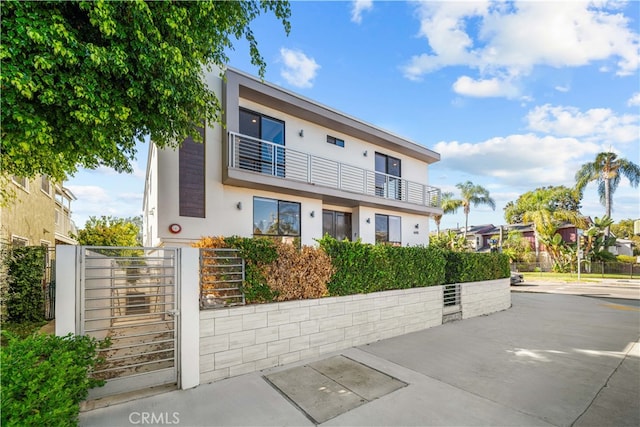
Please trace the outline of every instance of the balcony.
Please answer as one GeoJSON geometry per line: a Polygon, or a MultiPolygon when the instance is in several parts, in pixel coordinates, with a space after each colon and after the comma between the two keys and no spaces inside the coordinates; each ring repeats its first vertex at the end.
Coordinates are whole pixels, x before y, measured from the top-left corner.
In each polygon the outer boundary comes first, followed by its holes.
{"type": "Polygon", "coordinates": [[[350,206],[364,205],[378,207],[393,207],[407,212],[441,214],[440,203],[440,189],[394,176],[362,168],[287,148],[283,146],[229,131],[227,148],[228,162],[228,169],[224,180],[225,184],[239,185],[313,197],[320,197],[325,201],[350,206]]]}

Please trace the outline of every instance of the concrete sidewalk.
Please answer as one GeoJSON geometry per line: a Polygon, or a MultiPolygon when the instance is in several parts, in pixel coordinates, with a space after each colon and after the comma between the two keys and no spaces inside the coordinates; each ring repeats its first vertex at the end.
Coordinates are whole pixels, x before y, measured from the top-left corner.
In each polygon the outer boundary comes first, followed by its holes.
{"type": "Polygon", "coordinates": [[[309,416],[263,377],[341,354],[407,384],[379,398],[366,402],[321,424],[325,426],[387,426],[396,425],[419,426],[640,426],[640,308],[594,298],[566,295],[513,293],[513,308],[487,316],[455,322],[302,362],[236,377],[184,391],[176,391],[82,413],[79,422],[84,426],[169,425],[192,426],[314,426],[309,416]]]}

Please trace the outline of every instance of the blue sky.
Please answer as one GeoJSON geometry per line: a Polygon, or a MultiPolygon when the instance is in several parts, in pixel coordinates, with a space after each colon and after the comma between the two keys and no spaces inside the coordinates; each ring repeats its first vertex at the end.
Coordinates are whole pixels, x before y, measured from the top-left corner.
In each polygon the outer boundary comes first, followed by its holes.
{"type": "MultiPolygon", "coordinates": [[[[598,153],[609,150],[640,165],[640,1],[565,1],[555,2],[485,1],[459,2],[343,1],[321,2],[292,1],[291,33],[287,38],[280,23],[270,15],[261,16],[251,25],[268,66],[265,80],[417,142],[441,154],[441,161],[429,167],[429,184],[459,195],[454,185],[469,180],[488,189],[496,204],[496,211],[484,206],[472,207],[468,224],[504,224],[503,207],[525,192],[547,185],[573,186],[575,172],[598,153]]],[[[111,215],[125,217],[141,214],[148,145],[140,144],[133,175],[122,175],[105,168],[79,172],[66,183],[79,199],[72,204],[73,218],[81,229],[89,216],[111,215]]],[[[640,218],[640,191],[623,178],[613,198],[613,220],[640,218]]],[[[230,66],[255,75],[258,69],[251,65],[246,42],[238,41],[230,54],[230,66]]],[[[604,207],[599,203],[595,182],[586,187],[581,212],[592,217],[604,215],[604,207]]],[[[460,212],[443,216],[441,228],[464,226],[464,214],[460,212]]]]}

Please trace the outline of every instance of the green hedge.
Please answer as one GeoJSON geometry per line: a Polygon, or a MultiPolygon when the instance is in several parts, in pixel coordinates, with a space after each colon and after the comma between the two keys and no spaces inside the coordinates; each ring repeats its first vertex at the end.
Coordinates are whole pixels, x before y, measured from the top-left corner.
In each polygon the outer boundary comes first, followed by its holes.
{"type": "Polygon", "coordinates": [[[384,245],[370,245],[359,242],[339,241],[330,237],[326,236],[319,241],[320,245],[331,258],[336,271],[328,284],[329,295],[345,295],[374,292],[378,291],[440,285],[444,283],[445,275],[444,268],[446,260],[442,251],[436,248],[424,247],[395,247],[384,245]]]}
{"type": "Polygon", "coordinates": [[[6,267],[8,285],[6,289],[6,320],[13,322],[36,322],[44,320],[44,304],[43,279],[45,270],[46,248],[42,247],[16,247],[9,251],[3,261],[6,267]]]}
{"type": "Polygon", "coordinates": [[[61,337],[44,334],[35,334],[23,339],[3,334],[7,342],[0,350],[0,363],[2,367],[1,422],[2,426],[70,426],[77,425],[79,410],[79,403],[87,397],[89,389],[105,382],[91,379],[88,375],[99,360],[96,355],[100,344],[94,339],[84,336],[69,336],[61,337]]]}
{"type": "Polygon", "coordinates": [[[447,262],[445,280],[448,284],[490,280],[505,278],[510,276],[509,259],[507,255],[498,253],[488,253],[456,252],[449,251],[445,254],[447,262]]]}
{"type": "Polygon", "coordinates": [[[509,258],[504,254],[488,253],[451,252],[431,246],[427,247],[397,247],[385,245],[372,245],[359,242],[339,241],[326,235],[318,242],[331,258],[336,271],[327,286],[331,295],[338,296],[397,289],[401,289],[497,279],[509,277],[509,258]]]}

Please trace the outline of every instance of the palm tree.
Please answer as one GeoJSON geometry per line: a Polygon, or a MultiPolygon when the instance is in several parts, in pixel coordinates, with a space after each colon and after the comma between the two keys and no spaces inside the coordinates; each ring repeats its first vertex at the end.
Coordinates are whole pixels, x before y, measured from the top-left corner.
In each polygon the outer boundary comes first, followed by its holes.
{"type": "MultiPolygon", "coordinates": [[[[609,152],[602,152],[596,155],[595,161],[583,164],[579,170],[575,173],[576,186],[576,190],[582,193],[587,184],[593,181],[598,182],[598,193],[600,197],[600,201],[605,207],[607,217],[611,217],[612,207],[612,196],[619,184],[622,176],[626,177],[630,182],[633,187],[637,187],[640,180],[640,166],[624,158],[619,158],[615,153],[609,152]]],[[[610,235],[608,226],[605,231],[606,236],[610,235]]]]}
{"type": "Polygon", "coordinates": [[[579,211],[566,209],[561,206],[557,206],[549,196],[550,193],[544,189],[538,189],[538,190],[528,193],[521,198],[522,219],[524,223],[533,223],[534,227],[534,231],[536,258],[539,256],[539,244],[541,240],[548,241],[552,239],[556,232],[559,225],[564,221],[569,222],[579,228],[586,228],[586,218],[581,215],[579,211]]]}
{"type": "Polygon", "coordinates": [[[461,199],[458,201],[463,208],[465,216],[465,227],[463,237],[466,239],[468,224],[468,217],[472,203],[475,207],[482,204],[490,206],[495,211],[495,201],[490,196],[488,190],[479,185],[474,185],[471,181],[467,181],[463,183],[456,184],[456,187],[461,190],[461,199]]]}
{"type": "Polygon", "coordinates": [[[434,215],[434,220],[436,224],[437,230],[437,234],[440,235],[440,223],[442,218],[444,214],[455,213],[461,205],[461,200],[457,200],[453,198],[453,192],[445,192],[441,194],[440,202],[440,206],[443,210],[443,215],[434,215]]]}

